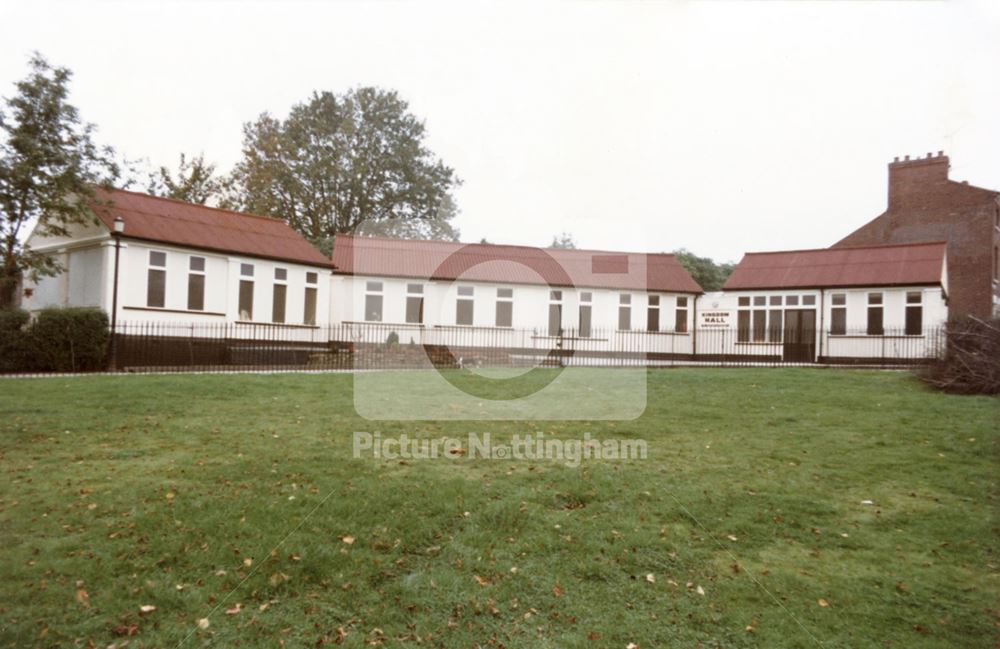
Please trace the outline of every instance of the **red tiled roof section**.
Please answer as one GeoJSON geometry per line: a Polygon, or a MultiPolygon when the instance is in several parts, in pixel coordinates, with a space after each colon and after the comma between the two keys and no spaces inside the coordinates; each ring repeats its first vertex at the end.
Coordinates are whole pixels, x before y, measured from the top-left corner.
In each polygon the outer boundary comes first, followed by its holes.
{"type": "Polygon", "coordinates": [[[485,244],[468,244],[440,241],[421,241],[338,235],[334,243],[333,260],[338,273],[351,275],[419,278],[427,280],[459,280],[519,284],[537,284],[630,290],[701,293],[702,289],[672,254],[622,253],[583,250],[545,249],[524,246],[485,244]]]}
{"type": "Polygon", "coordinates": [[[232,254],[272,259],[330,268],[333,263],[284,222],[276,219],[214,208],[130,191],[97,189],[92,209],[105,226],[112,230],[115,217],[121,216],[125,223],[124,237],[202,249],[232,254]]]}
{"type": "Polygon", "coordinates": [[[800,288],[918,285],[940,285],[944,280],[945,242],[930,242],[900,245],[754,253],[746,253],[724,285],[724,290],[800,288]]]}

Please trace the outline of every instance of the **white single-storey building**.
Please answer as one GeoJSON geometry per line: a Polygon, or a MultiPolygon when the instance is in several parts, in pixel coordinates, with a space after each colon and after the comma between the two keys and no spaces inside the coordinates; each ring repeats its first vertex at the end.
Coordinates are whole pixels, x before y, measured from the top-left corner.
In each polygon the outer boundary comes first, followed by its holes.
{"type": "Polygon", "coordinates": [[[358,326],[376,339],[386,328],[395,331],[402,341],[437,345],[449,340],[462,340],[464,345],[484,345],[542,349],[555,348],[597,351],[624,350],[689,356],[693,351],[694,302],[702,289],[673,255],[541,248],[507,245],[405,240],[339,235],[334,245],[333,306],[332,323],[358,326]],[[653,334],[640,339],[635,333],[653,334]]]}
{"type": "MultiPolygon", "coordinates": [[[[730,360],[814,362],[847,362],[880,359],[924,358],[935,353],[948,312],[945,243],[747,253],[721,291],[706,294],[673,255],[411,240],[338,235],[329,260],[283,221],[130,192],[97,190],[94,224],[73,226],[68,237],[31,236],[26,244],[35,251],[56,256],[67,271],[25,285],[21,305],[33,311],[50,306],[96,306],[108,312],[124,335],[267,341],[299,345],[297,359],[331,348],[347,352],[392,341],[429,347],[489,348],[581,358],[626,358],[657,362],[730,360]]],[[[227,357],[216,349],[205,356],[227,357]]]]}
{"type": "Polygon", "coordinates": [[[98,306],[121,323],[160,324],[163,335],[171,335],[170,324],[176,324],[178,333],[186,327],[210,329],[212,325],[232,325],[233,336],[256,337],[265,326],[316,328],[327,322],[330,306],[330,274],[333,264],[283,221],[131,192],[98,190],[93,207],[96,223],[72,226],[68,237],[29,236],[26,243],[32,250],[56,256],[66,271],[56,276],[42,278],[37,283],[25,282],[21,306],[31,311],[52,306],[98,306]]]}
{"type": "Polygon", "coordinates": [[[722,292],[705,294],[699,299],[698,350],[700,355],[722,354],[741,357],[767,357],[784,361],[837,362],[875,358],[919,358],[931,354],[941,341],[937,337],[948,317],[946,243],[940,242],[897,245],[752,253],[746,254],[726,282],[722,292]]]}

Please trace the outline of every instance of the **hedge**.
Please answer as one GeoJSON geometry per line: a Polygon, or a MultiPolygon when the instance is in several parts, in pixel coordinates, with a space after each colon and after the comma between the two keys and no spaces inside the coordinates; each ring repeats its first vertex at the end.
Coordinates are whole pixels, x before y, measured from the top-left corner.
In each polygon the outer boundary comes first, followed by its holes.
{"type": "Polygon", "coordinates": [[[27,324],[30,318],[27,312],[19,310],[5,310],[0,313],[0,372],[75,372],[100,370],[106,368],[109,337],[108,316],[98,308],[46,308],[39,312],[33,322],[27,324]]]}
{"type": "Polygon", "coordinates": [[[28,339],[26,328],[31,316],[27,311],[15,309],[1,309],[0,314],[0,372],[11,372],[24,371],[24,367],[30,364],[28,356],[28,339]]]}

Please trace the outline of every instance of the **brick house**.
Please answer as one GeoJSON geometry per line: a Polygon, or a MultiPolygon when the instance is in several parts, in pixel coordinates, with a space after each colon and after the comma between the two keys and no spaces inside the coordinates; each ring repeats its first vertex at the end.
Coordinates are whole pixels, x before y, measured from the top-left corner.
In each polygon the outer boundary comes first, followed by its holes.
{"type": "Polygon", "coordinates": [[[1000,314],[1000,192],[977,187],[948,178],[949,158],[939,151],[936,155],[917,159],[897,158],[889,164],[888,209],[832,246],[839,247],[942,241],[948,242],[949,316],[954,317],[968,314],[983,317],[1000,314]]]}

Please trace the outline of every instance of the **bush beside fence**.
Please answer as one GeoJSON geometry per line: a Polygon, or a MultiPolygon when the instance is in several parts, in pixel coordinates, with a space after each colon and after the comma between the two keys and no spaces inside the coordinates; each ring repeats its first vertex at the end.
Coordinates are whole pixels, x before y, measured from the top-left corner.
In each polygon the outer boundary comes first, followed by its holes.
{"type": "Polygon", "coordinates": [[[989,321],[971,317],[954,323],[949,326],[948,342],[944,355],[925,369],[921,376],[925,381],[943,391],[962,394],[980,394],[995,395],[1000,394],[1000,317],[989,321]]]}
{"type": "Polygon", "coordinates": [[[103,370],[107,366],[108,343],[110,339],[108,318],[102,310],[94,308],[53,308],[41,310],[33,321],[25,310],[0,310],[0,371],[8,373],[51,372],[87,372],[103,370]]]}

